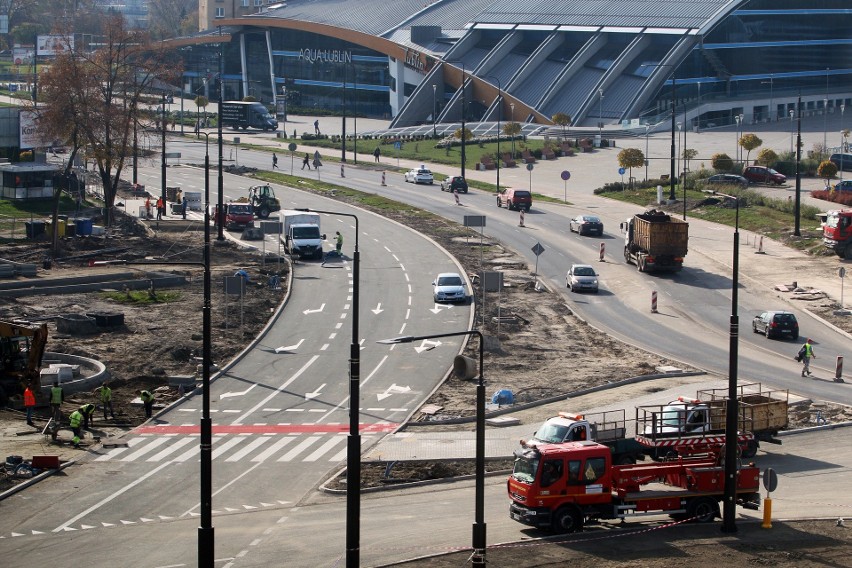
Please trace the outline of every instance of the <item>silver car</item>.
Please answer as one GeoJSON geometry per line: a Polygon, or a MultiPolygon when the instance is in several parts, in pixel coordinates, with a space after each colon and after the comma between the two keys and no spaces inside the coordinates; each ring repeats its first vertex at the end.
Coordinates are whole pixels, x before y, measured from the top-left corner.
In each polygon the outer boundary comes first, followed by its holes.
{"type": "Polygon", "coordinates": [[[444,302],[463,302],[467,300],[467,295],[465,283],[462,277],[456,273],[440,273],[432,284],[433,286],[433,295],[435,303],[444,302]]]}
{"type": "Polygon", "coordinates": [[[405,173],[405,181],[408,182],[418,184],[433,184],[434,182],[433,175],[431,171],[423,165],[419,167],[411,170],[405,173]]]}
{"type": "Polygon", "coordinates": [[[587,291],[597,293],[599,288],[598,285],[598,276],[591,265],[573,264],[567,273],[566,280],[566,286],[573,292],[587,291]]]}

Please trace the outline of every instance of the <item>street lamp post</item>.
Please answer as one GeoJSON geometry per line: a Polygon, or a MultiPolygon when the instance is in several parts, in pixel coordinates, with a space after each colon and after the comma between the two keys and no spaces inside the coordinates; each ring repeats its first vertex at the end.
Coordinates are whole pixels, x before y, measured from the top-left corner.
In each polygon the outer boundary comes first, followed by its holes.
{"type": "Polygon", "coordinates": [[[739,143],[740,135],[740,124],[742,119],[742,115],[735,115],[736,128],[735,131],[735,143],[736,141],[735,150],[735,159],[738,163],[740,160],[740,147],[739,143]]]}
{"type": "Polygon", "coordinates": [[[341,147],[341,163],[346,163],[346,66],[344,63],[343,68],[343,81],[342,104],[342,124],[341,147]]]}
{"type": "Polygon", "coordinates": [[[828,99],[827,97],[823,99],[824,105],[823,109],[824,119],[824,131],[823,152],[827,154],[827,124],[828,106],[827,108],[828,103],[828,99]]]}
{"type": "Polygon", "coordinates": [[[466,179],[465,173],[466,161],[466,102],[465,89],[466,75],[464,62],[462,62],[462,74],[461,91],[462,89],[461,98],[462,102],[461,117],[461,178],[466,179]]]}
{"type": "Polygon", "coordinates": [[[682,129],[683,124],[681,122],[677,122],[677,132],[678,130],[677,141],[678,147],[676,163],[676,171],[679,178],[681,175],[681,151],[683,147],[681,144],[681,138],[680,136],[682,129]]]}
{"type": "Polygon", "coordinates": [[[670,170],[670,194],[669,198],[672,203],[675,199],[675,138],[676,116],[676,78],[672,75],[671,127],[671,147],[670,170]]]}
{"type": "Polygon", "coordinates": [[[349,420],[349,434],[347,440],[347,460],[346,473],[347,477],[346,542],[346,568],[358,568],[360,564],[360,488],[361,472],[360,467],[361,439],[359,427],[360,405],[360,360],[359,327],[360,260],[359,241],[359,220],[355,214],[306,208],[297,208],[296,210],[351,218],[355,219],[355,243],[353,257],[353,285],[352,304],[353,310],[349,366],[349,397],[350,401],[349,420]]]}
{"type": "Polygon", "coordinates": [[[649,136],[650,124],[645,124],[646,136],[645,160],[645,180],[647,183],[648,177],[648,173],[649,157],[648,159],[649,146],[648,142],[649,140],[649,136]]]}
{"type": "Polygon", "coordinates": [[[437,114],[436,95],[437,85],[433,83],[432,87],[433,91],[433,111],[432,115],[433,121],[433,139],[437,138],[436,133],[436,122],[437,114]]]}
{"type": "MultiPolygon", "coordinates": [[[[465,331],[417,336],[404,336],[380,341],[376,343],[389,344],[408,343],[430,339],[459,336],[477,335],[479,342],[479,356],[478,379],[476,391],[476,435],[475,458],[475,518],[472,530],[472,542],[473,554],[470,559],[471,566],[485,567],[486,545],[486,524],[484,518],[485,435],[485,387],[483,374],[484,344],[483,334],[478,330],[465,331]]],[[[457,375],[462,374],[462,370],[467,366],[464,356],[457,356],[454,361],[454,369],[457,375]]]]}
{"type": "MultiPolygon", "coordinates": [[[[512,153],[511,159],[515,159],[515,153],[514,134],[514,125],[512,129],[511,141],[512,153]]],[[[515,104],[510,102],[511,116],[511,122],[513,126],[514,124],[514,112],[515,104]]]]}
{"type": "MultiPolygon", "coordinates": [[[[218,144],[218,188],[217,213],[223,211],[224,205],[223,153],[222,111],[222,101],[224,96],[223,65],[223,48],[220,37],[218,55],[219,76],[217,132],[218,144]]],[[[224,241],[224,223],[220,222],[218,225],[218,230],[217,241],[224,241]]],[[[217,27],[220,36],[222,35],[221,25],[217,27]]]]}
{"type": "Polygon", "coordinates": [[[603,124],[602,107],[602,103],[604,96],[602,89],[598,89],[599,99],[599,124],[598,122],[599,130],[599,135],[602,141],[602,130],[603,124]]]}
{"type": "Polygon", "coordinates": [[[843,167],[844,155],[845,151],[844,144],[844,134],[843,123],[845,108],[845,102],[840,105],[841,114],[840,127],[840,168],[839,166],[840,174],[840,181],[843,182],[843,167]]]}
{"type": "Polygon", "coordinates": [[[496,172],[496,178],[497,192],[500,193],[500,172],[501,168],[500,159],[501,114],[502,110],[502,87],[500,79],[494,75],[489,77],[497,81],[498,86],[497,129],[497,149],[496,172]]]}
{"type": "Polygon", "coordinates": [[[736,205],[735,222],[735,229],[733,241],[732,292],[729,340],[729,372],[725,446],[723,520],[722,532],[729,533],[738,532],[735,524],[737,491],[738,411],[737,388],[738,362],[738,337],[739,329],[738,306],[738,285],[739,239],[738,223],[739,215],[739,199],[733,196],[724,195],[735,200],[736,205]]]}
{"type": "Polygon", "coordinates": [[[795,219],[794,222],[794,236],[800,236],[800,228],[801,184],[801,174],[800,170],[801,164],[801,151],[802,147],[801,136],[801,95],[798,96],[797,103],[797,125],[796,148],[796,186],[794,212],[795,219]]]}
{"type": "Polygon", "coordinates": [[[166,95],[163,91],[162,98],[162,104],[161,135],[162,150],[161,163],[161,194],[164,206],[167,202],[167,192],[166,188],[167,184],[166,144],[166,95]]]}
{"type": "Polygon", "coordinates": [[[789,110],[790,124],[790,152],[792,156],[794,150],[793,145],[794,141],[793,135],[794,133],[793,128],[794,124],[793,120],[795,115],[795,111],[791,109],[789,110]]]}

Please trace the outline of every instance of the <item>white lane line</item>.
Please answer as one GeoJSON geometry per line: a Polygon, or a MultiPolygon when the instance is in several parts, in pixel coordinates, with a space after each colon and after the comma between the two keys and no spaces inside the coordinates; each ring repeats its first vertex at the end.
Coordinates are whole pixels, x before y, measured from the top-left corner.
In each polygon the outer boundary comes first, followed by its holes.
{"type": "Polygon", "coordinates": [[[98,509],[129,490],[142,483],[150,477],[154,476],[161,470],[172,463],[167,462],[157,467],[103,499],[99,502],[70,519],[51,532],[58,533],[85,516],[98,509]]]}
{"type": "Polygon", "coordinates": [[[153,440],[140,449],[134,452],[123,457],[120,461],[133,461],[138,458],[155,449],[166,442],[170,441],[170,438],[165,437],[161,437],[153,440]]]}
{"type": "Polygon", "coordinates": [[[330,345],[329,344],[325,344],[321,346],[320,351],[324,351],[327,350],[330,345]]]}
{"type": "Polygon", "coordinates": [[[229,440],[222,445],[214,449],[212,455],[212,459],[215,459],[220,456],[225,452],[229,450],[236,445],[240,444],[247,439],[247,436],[239,436],[229,440]]]}
{"type": "Polygon", "coordinates": [[[346,436],[338,435],[324,443],[322,446],[303,459],[304,462],[312,462],[316,461],[334,447],[345,440],[346,440],[346,436]]]}
{"type": "Polygon", "coordinates": [[[239,424],[249,416],[260,408],[262,408],[274,397],[285,390],[288,386],[306,371],[319,357],[319,355],[314,355],[310,360],[305,363],[292,377],[256,405],[247,411],[241,416],[236,419],[232,424],[239,424]]]}
{"type": "Polygon", "coordinates": [[[270,436],[266,436],[254,440],[246,446],[225,460],[227,462],[237,462],[262,445],[273,438],[270,436]]]}
{"type": "Polygon", "coordinates": [[[174,444],[158,453],[153,456],[149,457],[146,461],[151,462],[158,462],[179,449],[191,442],[197,441],[197,439],[188,437],[177,440],[174,444]]]}
{"type": "Polygon", "coordinates": [[[306,410],[302,408],[289,408],[284,410],[286,412],[303,412],[306,410]]]}
{"type": "Polygon", "coordinates": [[[278,458],[277,462],[289,462],[300,453],[321,438],[320,436],[311,436],[300,443],[288,452],[282,457],[278,458]]]}
{"type": "Polygon", "coordinates": [[[336,332],[335,333],[331,333],[328,339],[331,340],[335,339],[336,335],[337,335],[336,332]]]}
{"type": "Polygon", "coordinates": [[[335,325],[335,329],[339,329],[343,326],[343,322],[337,322],[335,325]]]}
{"type": "Polygon", "coordinates": [[[263,462],[298,437],[294,436],[289,436],[280,439],[271,446],[250,460],[254,463],[263,462]]]}

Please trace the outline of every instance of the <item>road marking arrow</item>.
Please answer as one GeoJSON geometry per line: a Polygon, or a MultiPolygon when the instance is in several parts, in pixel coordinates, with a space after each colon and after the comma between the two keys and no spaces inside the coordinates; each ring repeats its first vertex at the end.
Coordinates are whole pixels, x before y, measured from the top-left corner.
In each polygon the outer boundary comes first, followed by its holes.
{"type": "Polygon", "coordinates": [[[380,313],[384,311],[384,310],[381,309],[381,303],[378,303],[376,308],[370,311],[377,315],[380,313]]]}
{"type": "Polygon", "coordinates": [[[280,346],[275,349],[275,353],[279,354],[281,353],[294,351],[298,349],[304,341],[303,337],[296,345],[286,346],[280,346]]]}
{"type": "Polygon", "coordinates": [[[258,385],[254,384],[243,391],[235,392],[227,392],[220,395],[220,399],[231,397],[241,396],[246,394],[258,385]]]}
{"type": "Polygon", "coordinates": [[[439,312],[443,309],[452,309],[453,305],[449,305],[439,304],[435,303],[433,308],[428,311],[430,311],[434,314],[440,313],[439,312]]]}
{"type": "Polygon", "coordinates": [[[425,351],[433,349],[441,345],[441,341],[430,341],[424,339],[420,346],[415,347],[415,351],[419,354],[425,351]]]}
{"type": "Polygon", "coordinates": [[[410,387],[406,386],[397,386],[396,384],[392,384],[385,392],[377,395],[378,400],[381,401],[389,397],[394,394],[402,394],[410,392],[410,387]]]}
{"type": "Polygon", "coordinates": [[[308,400],[318,397],[321,393],[321,391],[326,385],[326,383],[324,383],[318,387],[315,391],[308,393],[305,394],[305,398],[308,400]]]}
{"type": "Polygon", "coordinates": [[[304,309],[303,314],[307,315],[308,314],[322,312],[325,306],[324,302],[320,307],[320,308],[313,310],[305,310],[304,309]]]}

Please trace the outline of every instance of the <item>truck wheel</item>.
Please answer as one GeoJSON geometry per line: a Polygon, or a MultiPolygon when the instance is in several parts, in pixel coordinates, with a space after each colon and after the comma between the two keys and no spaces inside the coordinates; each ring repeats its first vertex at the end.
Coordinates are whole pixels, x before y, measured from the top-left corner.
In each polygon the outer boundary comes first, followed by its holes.
{"type": "Polygon", "coordinates": [[[261,207],[258,213],[258,216],[263,219],[269,218],[270,212],[268,208],[269,207],[264,206],[262,207],[261,207]]]}
{"type": "Polygon", "coordinates": [[[553,530],[558,533],[568,533],[581,532],[583,527],[583,515],[575,506],[567,506],[559,509],[555,514],[552,522],[553,530]]]}
{"type": "Polygon", "coordinates": [[[714,500],[708,497],[699,497],[692,500],[687,507],[687,518],[697,523],[707,523],[712,522],[715,518],[719,516],[719,510],[718,503],[714,500]]]}
{"type": "Polygon", "coordinates": [[[848,243],[844,249],[844,253],[841,258],[849,259],[852,260],[852,243],[848,243]]]}
{"type": "Polygon", "coordinates": [[[624,252],[624,257],[625,261],[628,265],[632,263],[628,248],[625,245],[624,252]]]}
{"type": "Polygon", "coordinates": [[[748,459],[755,457],[759,448],[759,442],[756,440],[749,440],[746,444],[745,448],[742,452],[742,457],[748,459]]]}

